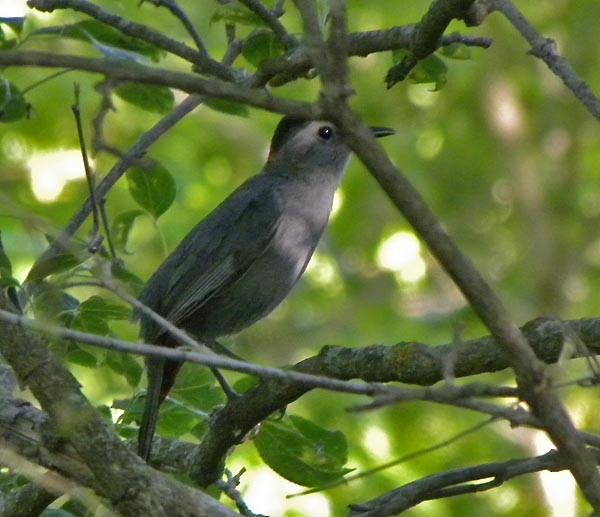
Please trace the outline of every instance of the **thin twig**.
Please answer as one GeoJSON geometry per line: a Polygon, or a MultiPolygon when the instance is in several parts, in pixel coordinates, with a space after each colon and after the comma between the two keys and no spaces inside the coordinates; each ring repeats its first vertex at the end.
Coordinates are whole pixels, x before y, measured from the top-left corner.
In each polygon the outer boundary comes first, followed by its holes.
{"type": "Polygon", "coordinates": [[[140,39],[180,57],[194,64],[201,70],[227,81],[235,80],[235,74],[231,69],[210,58],[207,53],[203,53],[194,49],[144,25],[129,20],[109,12],[86,0],[29,0],[28,5],[43,12],[50,12],[57,9],[74,9],[115,28],[126,35],[140,39]]]}
{"type": "Polygon", "coordinates": [[[515,5],[508,0],[486,0],[494,9],[502,13],[507,19],[527,41],[531,46],[530,54],[541,59],[550,69],[555,74],[562,80],[565,85],[596,119],[600,119],[600,100],[591,90],[587,83],[578,76],[567,61],[558,53],[555,42],[551,39],[543,37],[523,15],[515,5]]]}
{"type": "Polygon", "coordinates": [[[182,24],[194,41],[200,53],[205,56],[208,56],[208,51],[186,13],[180,7],[175,0],[146,0],[158,7],[163,6],[167,8],[175,17],[179,19],[182,24]]]}
{"type": "Polygon", "coordinates": [[[347,484],[353,481],[364,478],[388,469],[446,447],[473,433],[497,421],[497,417],[493,416],[476,424],[442,441],[430,446],[405,455],[370,469],[354,474],[346,476],[339,480],[332,483],[293,494],[287,496],[287,498],[291,498],[319,492],[338,486],[347,484]]]}
{"type": "MultiPolygon", "coordinates": [[[[74,83],[74,91],[75,101],[72,106],[72,110],[75,119],[85,174],[92,207],[92,218],[93,222],[90,234],[90,242],[96,242],[100,224],[98,206],[98,201],[95,195],[95,186],[94,175],[89,162],[83,130],[81,118],[80,105],[80,87],[78,83],[74,83]]],[[[96,243],[91,247],[90,252],[94,252],[96,248],[96,243]]]]}
{"type": "Polygon", "coordinates": [[[263,3],[259,0],[239,0],[239,1],[263,20],[271,29],[277,38],[286,49],[292,48],[298,45],[297,39],[287,31],[287,29],[283,26],[274,12],[267,9],[263,3]]]}

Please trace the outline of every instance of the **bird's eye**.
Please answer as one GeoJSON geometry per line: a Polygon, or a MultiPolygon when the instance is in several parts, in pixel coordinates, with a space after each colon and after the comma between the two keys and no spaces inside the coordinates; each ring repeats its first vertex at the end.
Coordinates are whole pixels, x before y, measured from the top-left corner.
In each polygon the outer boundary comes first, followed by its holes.
{"type": "Polygon", "coordinates": [[[319,137],[324,140],[329,140],[333,135],[333,129],[329,126],[323,126],[319,128],[318,133],[319,137]]]}

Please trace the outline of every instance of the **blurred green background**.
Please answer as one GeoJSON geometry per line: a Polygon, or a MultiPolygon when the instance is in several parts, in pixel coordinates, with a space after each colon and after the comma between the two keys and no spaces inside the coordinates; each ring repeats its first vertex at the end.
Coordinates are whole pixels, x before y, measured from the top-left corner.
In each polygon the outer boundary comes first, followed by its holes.
{"type": "MultiPolygon", "coordinates": [[[[494,38],[490,49],[472,49],[471,60],[447,60],[447,84],[437,93],[430,84],[401,83],[386,91],[383,79],[392,62],[390,52],[351,60],[351,80],[357,92],[351,104],[371,124],[394,127],[397,135],[381,141],[395,164],[409,176],[454,238],[495,287],[519,325],[540,314],[572,319],[597,316],[600,299],[600,182],[600,152],[596,122],[541,62],[526,54],[528,46],[500,15],[495,14],[474,30],[455,22],[449,29],[494,38]]],[[[329,228],[302,282],[270,317],[227,341],[239,355],[259,364],[280,367],[317,353],[323,345],[361,346],[414,340],[433,345],[451,342],[453,325],[462,324],[465,339],[487,334],[462,297],[355,157],[338,194],[329,228]]],[[[81,84],[82,113],[87,137],[101,98],[93,89],[100,77],[73,71],[26,93],[32,107],[31,118],[0,126],[0,194],[11,202],[0,208],[0,226],[4,245],[21,280],[45,246],[45,237],[27,217],[36,216],[59,229],[87,196],[71,108],[74,80],[81,84]]],[[[148,150],[176,178],[176,201],[155,225],[150,217],[137,218],[124,260],[129,269],[145,280],[192,226],[247,177],[261,170],[278,115],[252,109],[246,119],[200,107],[148,150]]],[[[325,492],[286,500],[284,495],[300,491],[265,467],[249,442],[236,449],[229,468],[249,467],[240,485],[252,510],[272,515],[343,516],[347,504],[361,502],[407,482],[438,471],[543,452],[550,447],[539,432],[512,429],[499,422],[449,446],[373,476],[325,492]]],[[[288,410],[346,434],[349,444],[349,466],[360,471],[437,443],[485,418],[465,411],[422,403],[409,403],[375,412],[349,414],[344,409],[364,399],[316,390],[292,405],[288,410]]],[[[577,515],[570,476],[554,473],[546,477],[526,476],[487,493],[422,504],[406,515],[577,515]]],[[[600,3],[593,0],[551,0],[541,3],[517,2],[537,30],[557,41],[559,50],[595,91],[600,91],[599,40],[600,3]]],[[[350,31],[376,30],[418,21],[429,6],[427,0],[348,2],[350,31]]],[[[105,121],[106,142],[124,150],[160,117],[114,98],[115,109],[105,121]]],[[[73,364],[73,370],[93,403],[107,404],[138,392],[108,368],[89,368],[73,364]]],[[[108,10],[149,25],[183,42],[189,39],[177,21],[153,6],[131,0],[96,2],[108,10]]],[[[213,56],[219,59],[226,44],[222,23],[209,23],[218,2],[181,2],[213,56]]],[[[593,389],[564,391],[577,425],[594,432],[600,425],[593,389]]],[[[23,48],[96,56],[93,46],[76,40],[45,39],[30,40],[23,48]]],[[[136,207],[123,178],[106,198],[110,218],[136,207]]],[[[275,95],[306,100],[316,99],[319,81],[303,80],[272,90],[275,95]]],[[[23,89],[50,74],[49,70],[8,68],[1,75],[23,89]]],[[[85,19],[82,15],[70,11],[47,14],[30,13],[32,26],[60,25],[85,19]]],[[[299,34],[301,23],[290,1],[282,23],[299,34]]],[[[103,152],[93,158],[99,177],[109,170],[115,159],[103,152]]],[[[137,328],[123,321],[112,328],[123,339],[137,340],[137,328]]],[[[583,373],[582,365],[555,368],[557,377],[567,380],[583,373]]],[[[0,16],[13,15],[20,2],[0,2],[0,16]]],[[[187,71],[189,67],[176,58],[167,58],[160,65],[187,71]]],[[[482,377],[487,381],[512,381],[508,373],[482,377]]],[[[83,299],[94,292],[80,289],[71,293],[83,299]]],[[[241,57],[235,66],[254,69],[241,57]]],[[[238,27],[241,36],[251,29],[238,27]]]]}

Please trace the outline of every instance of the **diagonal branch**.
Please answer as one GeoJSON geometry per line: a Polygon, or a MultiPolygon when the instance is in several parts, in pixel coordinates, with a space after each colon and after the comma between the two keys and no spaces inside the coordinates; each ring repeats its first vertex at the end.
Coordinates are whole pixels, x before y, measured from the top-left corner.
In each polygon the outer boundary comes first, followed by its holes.
{"type": "Polygon", "coordinates": [[[594,94],[590,88],[575,72],[571,66],[557,51],[555,42],[551,39],[543,37],[530,23],[513,3],[508,0],[486,0],[490,6],[504,15],[507,19],[527,41],[531,46],[530,54],[541,59],[555,75],[559,77],[565,85],[596,119],[600,119],[600,99],[594,94]]]}
{"type": "Polygon", "coordinates": [[[105,10],[93,3],[86,0],[28,0],[28,6],[43,12],[51,12],[57,9],[72,9],[85,14],[99,21],[115,28],[126,35],[143,40],[182,58],[194,64],[202,71],[228,81],[233,80],[235,76],[232,69],[211,58],[203,46],[197,51],[186,45],[166,36],[161,33],[141,24],[126,19],[105,10]]]}
{"type": "MultiPolygon", "coordinates": [[[[331,74],[329,59],[323,59],[318,66],[323,84],[322,106],[329,120],[333,121],[341,131],[348,145],[364,164],[399,211],[408,221],[457,285],[480,318],[489,329],[514,369],[521,396],[530,406],[534,415],[539,419],[559,451],[566,455],[569,466],[585,497],[595,510],[600,512],[600,477],[595,460],[585,447],[584,443],[552,385],[552,379],[541,361],[537,359],[534,352],[517,326],[512,322],[509,314],[502,302],[471,261],[461,251],[445,230],[419,193],[408,180],[391,162],[368,128],[356,113],[351,110],[345,97],[340,94],[337,99],[327,94],[345,89],[344,78],[331,74]]],[[[461,9],[467,9],[473,2],[466,0],[436,0],[430,9],[430,13],[438,9],[446,26],[453,17],[462,17],[461,9]]],[[[312,27],[305,22],[305,33],[312,34],[312,27]]],[[[302,7],[301,0],[296,0],[297,6],[302,7]]]]}
{"type": "MultiPolygon", "coordinates": [[[[515,477],[546,470],[555,472],[567,469],[568,465],[566,458],[556,451],[551,451],[545,454],[535,457],[498,462],[451,470],[434,474],[412,482],[390,492],[364,503],[350,505],[350,517],[385,517],[395,515],[414,507],[424,501],[483,491],[498,487],[505,482],[515,477]],[[493,480],[482,483],[482,481],[490,478],[493,480]]],[[[600,451],[591,451],[596,460],[600,459],[600,451]]]]}

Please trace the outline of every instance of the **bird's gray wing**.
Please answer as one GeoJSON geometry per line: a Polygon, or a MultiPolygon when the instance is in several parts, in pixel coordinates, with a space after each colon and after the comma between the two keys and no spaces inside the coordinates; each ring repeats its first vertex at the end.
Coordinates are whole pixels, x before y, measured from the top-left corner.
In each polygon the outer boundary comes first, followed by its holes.
{"type": "Polygon", "coordinates": [[[164,317],[176,324],[181,323],[214,296],[243,276],[248,269],[269,247],[280,223],[281,215],[280,205],[270,191],[250,188],[241,192],[237,191],[194,228],[182,244],[181,261],[171,275],[162,303],[167,310],[164,317]]]}

